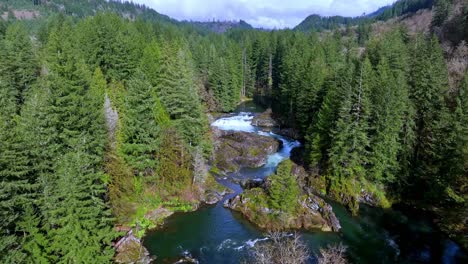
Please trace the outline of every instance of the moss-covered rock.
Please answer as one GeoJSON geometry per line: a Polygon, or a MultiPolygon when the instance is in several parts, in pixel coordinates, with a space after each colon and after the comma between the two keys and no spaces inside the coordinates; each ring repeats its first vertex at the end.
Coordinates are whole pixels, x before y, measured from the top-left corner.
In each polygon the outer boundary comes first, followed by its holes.
{"type": "Polygon", "coordinates": [[[143,246],[140,240],[134,236],[132,232],[129,232],[126,236],[121,239],[116,245],[116,255],[114,259],[115,263],[136,263],[147,264],[151,263],[153,259],[151,258],[149,253],[147,249],[143,246]]]}
{"type": "Polygon", "coordinates": [[[208,176],[205,182],[205,189],[204,193],[201,198],[201,201],[205,203],[210,205],[215,204],[222,200],[225,195],[229,193],[232,193],[233,191],[226,187],[218,183],[212,175],[208,175],[208,176]]]}
{"type": "Polygon", "coordinates": [[[265,112],[255,115],[253,119],[251,124],[254,126],[256,126],[266,128],[271,128],[278,127],[278,124],[272,116],[272,111],[271,109],[267,109],[265,112]]]}
{"type": "Polygon", "coordinates": [[[243,194],[237,196],[225,202],[224,206],[233,210],[241,212],[249,221],[264,229],[271,230],[280,230],[299,229],[314,230],[318,229],[324,231],[339,231],[341,227],[338,220],[332,210],[331,206],[319,197],[312,194],[308,195],[304,195],[297,199],[296,206],[293,211],[287,213],[272,209],[268,201],[269,198],[265,190],[261,188],[252,188],[254,189],[245,190],[243,194]]]}
{"type": "Polygon", "coordinates": [[[216,148],[214,160],[214,165],[223,173],[233,172],[238,171],[241,167],[258,168],[266,164],[268,156],[269,155],[277,152],[281,145],[281,142],[271,137],[263,136],[252,133],[228,131],[217,131],[216,148]]]}

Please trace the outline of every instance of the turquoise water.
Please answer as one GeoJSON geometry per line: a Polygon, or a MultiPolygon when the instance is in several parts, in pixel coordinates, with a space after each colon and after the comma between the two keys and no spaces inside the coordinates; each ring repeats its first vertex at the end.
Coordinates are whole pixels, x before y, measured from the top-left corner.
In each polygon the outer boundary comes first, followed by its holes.
{"type": "MultiPolygon", "coordinates": [[[[362,205],[359,217],[354,217],[342,206],[329,200],[342,226],[342,230],[338,233],[314,232],[301,232],[304,242],[308,245],[312,256],[321,247],[337,243],[342,243],[348,247],[348,254],[353,263],[468,263],[467,257],[454,242],[450,241],[434,229],[429,216],[403,208],[388,210],[373,208],[362,205]]],[[[238,263],[246,259],[249,251],[255,244],[268,239],[268,237],[237,213],[223,207],[221,203],[211,206],[204,206],[195,212],[175,214],[167,219],[163,228],[149,232],[144,239],[144,244],[152,255],[157,256],[156,263],[173,263],[182,256],[189,255],[195,258],[201,263],[238,263]]],[[[275,137],[283,142],[283,148],[277,153],[270,156],[268,162],[264,167],[257,169],[243,169],[239,172],[219,180],[220,183],[234,190],[236,194],[231,194],[224,198],[228,199],[243,191],[239,185],[234,183],[243,178],[263,178],[273,173],[279,162],[287,158],[293,148],[299,146],[299,142],[270,133],[262,132],[250,125],[250,120],[254,113],[262,110],[249,103],[243,105],[232,115],[216,121],[213,125],[218,124],[220,129],[231,129],[263,134],[275,137]]],[[[312,257],[309,262],[314,263],[316,259],[312,257]]]]}

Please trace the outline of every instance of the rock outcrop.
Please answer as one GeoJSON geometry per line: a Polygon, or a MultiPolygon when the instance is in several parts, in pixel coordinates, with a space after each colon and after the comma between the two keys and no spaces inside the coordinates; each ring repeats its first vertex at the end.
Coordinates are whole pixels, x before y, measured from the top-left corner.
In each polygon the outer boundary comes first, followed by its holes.
{"type": "Polygon", "coordinates": [[[156,225],[162,223],[163,220],[168,217],[175,213],[174,212],[165,208],[161,207],[160,208],[150,211],[147,213],[146,213],[144,217],[149,220],[156,225]]]}
{"type": "Polygon", "coordinates": [[[245,132],[223,131],[218,130],[213,133],[217,135],[214,163],[217,168],[223,173],[234,172],[238,171],[241,167],[258,168],[266,164],[268,156],[269,155],[277,152],[281,145],[281,142],[271,137],[258,135],[259,134],[245,132]]]}
{"type": "Polygon", "coordinates": [[[251,124],[254,126],[265,128],[272,128],[277,127],[280,125],[273,119],[272,115],[272,111],[273,110],[269,109],[264,112],[256,115],[254,117],[251,124]]]}
{"type": "Polygon", "coordinates": [[[269,186],[271,186],[268,178],[265,180],[246,180],[240,183],[245,192],[225,201],[224,206],[233,210],[240,212],[251,222],[264,229],[275,230],[301,229],[312,230],[319,229],[327,232],[331,231],[338,232],[341,228],[339,221],[333,211],[331,206],[318,196],[310,192],[299,197],[297,201],[297,207],[292,213],[283,213],[270,208],[269,204],[266,200],[269,186]]]}
{"type": "Polygon", "coordinates": [[[116,255],[114,261],[117,263],[135,263],[148,264],[152,262],[154,258],[151,258],[149,253],[147,249],[143,246],[141,240],[134,236],[132,231],[130,230],[127,235],[118,241],[114,247],[116,248],[116,255]]]}

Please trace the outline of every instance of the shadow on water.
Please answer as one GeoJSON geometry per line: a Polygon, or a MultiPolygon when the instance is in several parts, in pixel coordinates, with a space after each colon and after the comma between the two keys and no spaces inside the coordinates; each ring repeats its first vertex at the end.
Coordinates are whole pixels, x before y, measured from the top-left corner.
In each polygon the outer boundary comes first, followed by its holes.
{"type": "MultiPolygon", "coordinates": [[[[342,243],[348,247],[348,254],[353,263],[468,263],[467,257],[456,244],[445,237],[434,228],[429,215],[400,207],[390,210],[386,210],[362,205],[358,217],[354,217],[341,205],[332,201],[328,201],[333,207],[334,211],[341,223],[342,229],[341,233],[313,232],[301,232],[303,238],[312,253],[317,253],[320,247],[324,247],[331,244],[342,243]]],[[[216,205],[210,206],[204,206],[195,212],[175,214],[167,219],[163,228],[148,233],[144,239],[144,244],[152,255],[157,256],[156,263],[172,263],[183,255],[190,254],[202,263],[238,263],[245,258],[248,251],[258,242],[266,239],[265,235],[252,224],[247,221],[239,214],[223,207],[223,201],[216,205]]],[[[292,148],[299,146],[298,142],[270,133],[264,134],[283,140],[283,148],[277,153],[270,156],[267,165],[258,169],[244,169],[218,181],[238,193],[242,192],[242,188],[231,179],[256,178],[263,178],[273,173],[280,161],[288,158],[292,148]]],[[[254,104],[249,102],[240,106],[236,112],[245,117],[239,118],[233,116],[226,118],[221,123],[231,128],[236,126],[254,133],[263,133],[250,126],[249,119],[244,116],[263,111],[254,104]]],[[[236,194],[230,194],[225,199],[232,198],[236,194]]]]}

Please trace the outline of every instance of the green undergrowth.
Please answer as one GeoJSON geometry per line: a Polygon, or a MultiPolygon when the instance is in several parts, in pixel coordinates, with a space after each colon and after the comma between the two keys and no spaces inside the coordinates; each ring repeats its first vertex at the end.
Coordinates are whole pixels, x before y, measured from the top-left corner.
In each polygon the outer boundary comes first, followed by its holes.
{"type": "Polygon", "coordinates": [[[368,201],[371,205],[383,208],[390,208],[393,203],[389,200],[385,191],[381,186],[374,184],[364,179],[354,179],[338,178],[328,177],[328,188],[327,195],[333,199],[348,207],[348,208],[352,213],[353,215],[357,215],[359,210],[359,202],[364,197],[361,197],[365,195],[372,200],[368,201]]]}

